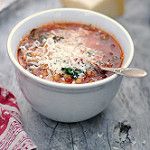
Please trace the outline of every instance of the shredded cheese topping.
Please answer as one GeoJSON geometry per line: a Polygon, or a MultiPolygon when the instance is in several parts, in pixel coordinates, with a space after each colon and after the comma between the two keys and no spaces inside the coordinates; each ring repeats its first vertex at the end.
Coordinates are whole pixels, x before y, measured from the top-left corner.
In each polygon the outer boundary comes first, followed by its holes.
{"type": "Polygon", "coordinates": [[[103,54],[104,55],[102,51],[98,51],[86,46],[87,45],[84,37],[88,34],[90,33],[88,32],[82,28],[79,28],[78,33],[74,30],[61,29],[57,30],[53,30],[51,31],[46,39],[43,39],[42,44],[37,40],[33,42],[32,46],[27,45],[21,46],[20,47],[21,50],[27,50],[26,53],[26,57],[27,55],[26,61],[31,63],[30,67],[28,69],[36,68],[37,67],[44,64],[48,65],[49,75],[53,73],[51,72],[58,73],[62,73],[62,68],[69,67],[80,69],[84,71],[84,72],[89,68],[91,67],[91,63],[95,63],[97,61],[96,58],[97,56],[100,62],[103,58],[103,54]]]}

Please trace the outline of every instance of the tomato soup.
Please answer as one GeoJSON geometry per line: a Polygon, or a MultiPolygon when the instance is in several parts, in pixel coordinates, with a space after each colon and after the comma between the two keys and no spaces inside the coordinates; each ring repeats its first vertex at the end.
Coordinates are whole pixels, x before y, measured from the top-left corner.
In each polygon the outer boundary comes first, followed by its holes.
{"type": "Polygon", "coordinates": [[[99,68],[104,67],[115,67],[113,68],[121,67],[124,57],[123,51],[120,45],[114,37],[108,33],[102,30],[91,25],[87,25],[78,23],[50,23],[37,28],[32,30],[26,35],[22,38],[18,46],[18,50],[17,55],[19,63],[27,70],[34,75],[46,80],[51,81],[62,83],[73,84],[79,84],[93,82],[107,78],[113,74],[110,72],[104,71],[99,68]]]}

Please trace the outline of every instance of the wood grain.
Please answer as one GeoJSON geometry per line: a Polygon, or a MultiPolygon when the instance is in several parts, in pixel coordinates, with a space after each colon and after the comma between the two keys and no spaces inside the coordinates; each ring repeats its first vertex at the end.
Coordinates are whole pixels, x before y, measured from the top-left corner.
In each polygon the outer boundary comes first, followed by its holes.
{"type": "MultiPolygon", "coordinates": [[[[32,109],[30,105],[26,101],[21,92],[16,81],[14,69],[8,58],[6,46],[7,38],[10,31],[15,24],[27,16],[38,11],[52,8],[61,7],[59,1],[55,0],[38,0],[38,2],[35,0],[21,0],[16,3],[4,11],[0,13],[0,85],[7,88],[12,91],[17,97],[20,107],[24,124],[24,128],[37,145],[39,150],[150,150],[150,83],[150,79],[149,74],[146,78],[140,79],[132,79],[124,78],[119,91],[112,103],[102,113],[95,117],[86,121],[72,124],[59,123],[46,118],[42,116],[32,109]],[[119,122],[126,121],[131,125],[131,128],[128,135],[131,141],[126,141],[126,134],[121,134],[117,126],[119,122]]],[[[126,0],[126,12],[124,16],[117,19],[130,33],[135,45],[135,55],[131,66],[140,67],[147,70],[150,74],[150,69],[149,65],[150,59],[150,15],[149,11],[150,5],[150,1],[146,0],[142,1],[138,0],[126,0]]]]}

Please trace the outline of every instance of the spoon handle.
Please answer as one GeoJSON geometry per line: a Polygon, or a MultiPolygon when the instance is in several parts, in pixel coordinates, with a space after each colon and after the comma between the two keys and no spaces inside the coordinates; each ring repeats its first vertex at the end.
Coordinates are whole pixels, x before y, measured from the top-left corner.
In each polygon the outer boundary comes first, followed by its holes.
{"type": "Polygon", "coordinates": [[[123,75],[129,77],[143,77],[147,75],[147,72],[144,70],[137,68],[100,68],[103,70],[110,71],[120,75],[123,75]]]}

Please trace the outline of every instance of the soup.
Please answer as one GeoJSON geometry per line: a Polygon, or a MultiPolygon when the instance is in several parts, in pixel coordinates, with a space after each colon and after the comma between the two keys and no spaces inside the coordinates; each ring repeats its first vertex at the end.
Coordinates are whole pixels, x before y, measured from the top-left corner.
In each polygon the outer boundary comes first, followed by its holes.
{"type": "Polygon", "coordinates": [[[17,55],[20,65],[34,75],[46,80],[62,83],[75,84],[87,83],[92,82],[106,78],[113,74],[110,72],[101,70],[100,67],[121,67],[124,57],[124,55],[120,45],[115,38],[111,35],[102,30],[91,25],[87,25],[78,23],[50,23],[37,28],[32,30],[26,35],[22,38],[19,44],[18,49],[17,55]]]}

